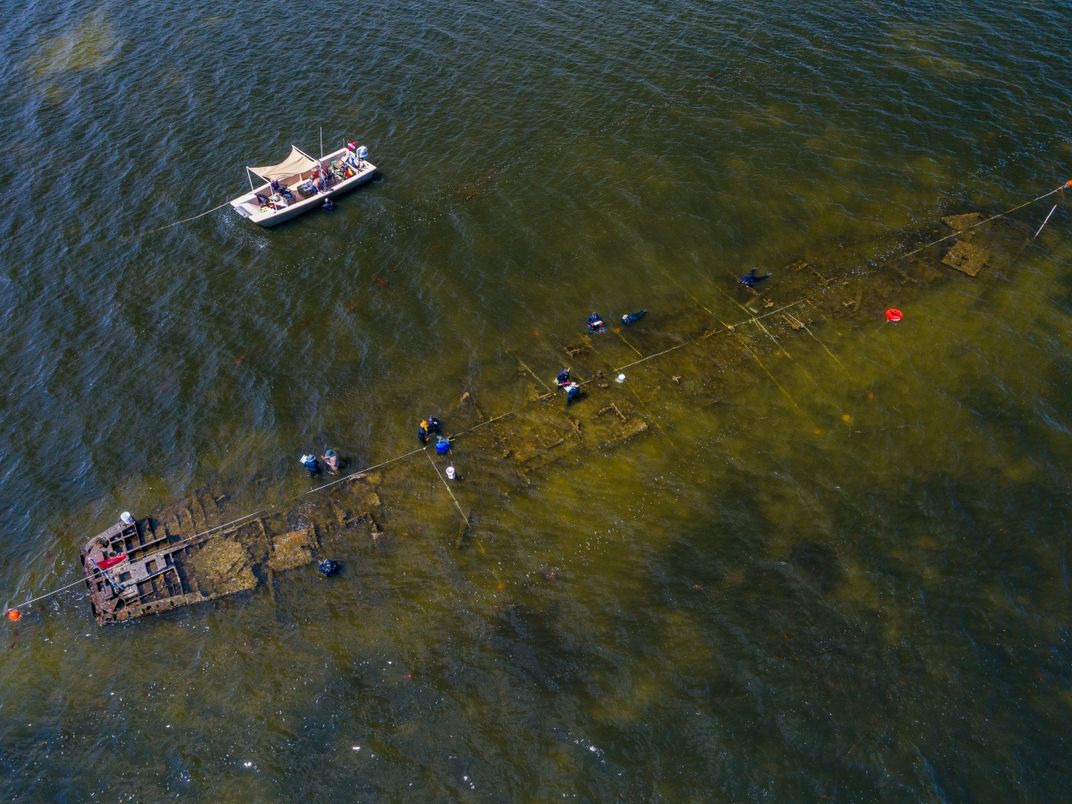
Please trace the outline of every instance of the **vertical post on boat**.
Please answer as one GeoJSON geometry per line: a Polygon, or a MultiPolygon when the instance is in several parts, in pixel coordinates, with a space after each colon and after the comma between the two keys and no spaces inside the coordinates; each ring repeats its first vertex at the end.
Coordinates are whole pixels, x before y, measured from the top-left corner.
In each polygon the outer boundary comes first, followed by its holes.
{"type": "Polygon", "coordinates": [[[321,125],[320,130],[320,158],[322,161],[324,156],[323,149],[323,130],[321,125]]]}
{"type": "Polygon", "coordinates": [[[251,188],[251,192],[255,192],[255,188],[251,176],[251,172],[247,166],[247,179],[249,182],[251,188]]]}

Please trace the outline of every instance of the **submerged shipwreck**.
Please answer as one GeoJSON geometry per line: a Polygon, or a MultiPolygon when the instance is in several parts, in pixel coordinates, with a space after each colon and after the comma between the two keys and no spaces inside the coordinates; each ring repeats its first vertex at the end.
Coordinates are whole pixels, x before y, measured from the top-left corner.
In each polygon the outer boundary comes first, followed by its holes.
{"type": "Polygon", "coordinates": [[[83,545],[81,555],[93,612],[98,624],[120,622],[252,589],[264,582],[272,582],[274,573],[312,564],[322,550],[338,534],[360,526],[374,538],[380,535],[375,512],[380,502],[368,486],[368,474],[363,481],[349,483],[332,497],[332,505],[323,511],[331,518],[316,515],[313,507],[292,512],[243,517],[218,526],[229,504],[226,495],[204,492],[155,516],[117,523],[83,545]]]}
{"type": "Polygon", "coordinates": [[[99,624],[121,622],[274,584],[278,573],[314,565],[321,558],[351,555],[359,545],[377,541],[392,531],[392,512],[402,509],[414,476],[445,486],[444,499],[458,509],[458,546],[462,546],[482,509],[533,483],[534,475],[555,462],[579,461],[673,427],[662,413],[665,395],[678,396],[685,409],[705,408],[725,400],[728,376],[769,374],[762,359],[795,337],[817,343],[825,321],[880,322],[886,309],[926,287],[974,276],[991,263],[1003,271],[1031,229],[1007,221],[976,228],[982,217],[973,213],[943,219],[946,226],[909,233],[900,240],[902,256],[867,265],[838,266],[836,260],[802,259],[780,268],[760,293],[738,287],[736,324],[721,321],[697,299],[663,298],[641,325],[594,335],[578,333],[560,345],[560,360],[583,386],[586,398],[569,407],[553,388],[553,373],[562,366],[544,366],[546,381],[516,356],[516,379],[523,384],[521,403],[504,413],[488,416],[468,391],[443,416],[468,455],[481,455],[479,467],[460,483],[447,485],[441,466],[448,460],[429,449],[408,452],[373,471],[355,472],[306,495],[290,509],[243,514],[225,493],[207,490],[156,514],[115,524],[82,545],[81,558],[93,614],[99,624]],[[942,245],[913,251],[915,244],[933,244],[938,237],[942,245]],[[428,480],[433,467],[439,478],[428,480]]]}

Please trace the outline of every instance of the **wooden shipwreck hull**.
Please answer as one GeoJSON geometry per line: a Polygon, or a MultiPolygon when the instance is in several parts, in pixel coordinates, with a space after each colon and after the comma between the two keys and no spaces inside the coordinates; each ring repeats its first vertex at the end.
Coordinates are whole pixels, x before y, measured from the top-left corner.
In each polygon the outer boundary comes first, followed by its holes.
{"type": "MultiPolygon", "coordinates": [[[[693,296],[694,305],[677,295],[651,299],[653,312],[641,325],[596,336],[578,333],[559,343],[555,366],[540,365],[544,380],[516,356],[503,378],[514,386],[513,409],[493,415],[484,412],[467,391],[444,417],[467,455],[479,456],[479,468],[449,488],[461,522],[456,543],[463,546],[468,531],[486,506],[509,504],[510,495],[530,485],[532,476],[557,463],[581,463],[642,437],[662,437],[675,422],[665,414],[671,403],[673,415],[723,404],[731,392],[728,380],[764,382],[762,355],[768,355],[795,339],[809,345],[827,321],[855,319],[871,328],[887,307],[928,286],[966,279],[950,267],[973,276],[992,259],[1013,253],[1024,237],[1024,226],[971,230],[949,246],[862,269],[814,257],[785,265],[759,294],[737,290],[742,315],[734,326],[724,323],[693,296]],[[568,408],[550,387],[555,371],[569,365],[588,398],[568,408]],[[972,247],[971,271],[947,253],[972,247]],[[625,383],[614,382],[620,370],[628,374],[625,383]]],[[[274,583],[274,574],[350,552],[359,539],[377,541],[387,529],[406,534],[405,511],[417,488],[442,494],[444,459],[429,451],[404,454],[386,469],[353,475],[315,493],[290,510],[247,516],[225,494],[202,492],[189,501],[129,525],[117,523],[84,544],[81,556],[93,611],[99,625],[125,621],[274,583]]],[[[913,233],[902,250],[948,232],[945,228],[913,233]]],[[[965,215],[946,220],[957,231],[965,215]]],[[[999,269],[1014,269],[1005,259],[999,269]]]]}

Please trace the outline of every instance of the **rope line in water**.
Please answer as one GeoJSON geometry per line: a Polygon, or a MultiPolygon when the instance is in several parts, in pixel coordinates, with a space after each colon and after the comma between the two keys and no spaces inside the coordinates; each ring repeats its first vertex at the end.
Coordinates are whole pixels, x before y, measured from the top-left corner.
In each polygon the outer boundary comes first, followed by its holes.
{"type": "Polygon", "coordinates": [[[731,327],[740,327],[761,319],[769,317],[786,310],[804,303],[806,299],[800,299],[758,316],[753,316],[748,319],[731,325],[724,330],[709,330],[689,340],[623,365],[613,370],[620,371],[626,369],[677,350],[703,339],[719,334],[732,331],[731,327]]]}
{"type": "Polygon", "coordinates": [[[193,216],[186,218],[133,235],[132,237],[139,237],[165,230],[172,227],[195,220],[210,214],[229,205],[231,202],[225,202],[211,209],[193,216]]]}
{"type": "Polygon", "coordinates": [[[552,390],[548,384],[543,380],[519,357],[515,355],[515,357],[520,365],[550,393],[552,393],[552,390]]]}
{"type": "MultiPolygon", "coordinates": [[[[933,246],[956,237],[966,232],[1009,215],[1072,186],[1072,178],[1061,185],[1035,198],[977,222],[963,229],[924,244],[906,253],[892,256],[877,262],[875,267],[911,257],[933,246]]],[[[759,321],[804,303],[807,299],[800,299],[768,312],[728,326],[723,330],[709,330],[681,343],[622,365],[613,370],[619,372],[670,353],[717,334],[733,332],[734,328],[759,321]]],[[[345,476],[302,493],[302,497],[321,491],[422,452],[428,457],[466,523],[468,519],[455,496],[433,460],[427,454],[426,447],[420,447],[345,476]]],[[[183,546],[244,521],[267,514],[278,506],[273,505],[206,530],[169,545],[170,548],[183,546]]],[[[8,614],[13,613],[102,575],[106,571],[97,569],[92,574],[27,600],[6,610],[8,614]]],[[[526,405],[487,419],[450,437],[450,442],[485,426],[516,414],[525,407],[526,405]]],[[[205,212],[141,233],[149,234],[200,218],[227,206],[229,201],[205,212]]],[[[549,390],[531,401],[541,401],[554,396],[554,392],[526,365],[527,370],[549,390]]],[[[669,277],[676,284],[690,295],[697,304],[708,310],[691,292],[669,277]]],[[[824,349],[837,361],[836,357],[820,342],[824,349]]],[[[809,328],[805,326],[807,333],[817,340],[809,328]]],[[[579,384],[584,385],[594,380],[585,380],[579,384]]],[[[1049,214],[1043,224],[1049,220],[1049,214]]]]}
{"type": "Polygon", "coordinates": [[[383,467],[389,464],[411,456],[428,448],[426,447],[419,447],[406,453],[386,460],[380,463],[349,474],[338,479],[316,487],[303,493],[302,496],[306,496],[323,490],[346,481],[357,478],[367,473],[383,467]]]}
{"type": "Polygon", "coordinates": [[[1056,210],[1058,205],[1055,203],[1051,208],[1049,212],[1046,216],[1042,223],[1032,237],[1032,240],[1037,238],[1038,236],[1045,227],[1056,210]]]}

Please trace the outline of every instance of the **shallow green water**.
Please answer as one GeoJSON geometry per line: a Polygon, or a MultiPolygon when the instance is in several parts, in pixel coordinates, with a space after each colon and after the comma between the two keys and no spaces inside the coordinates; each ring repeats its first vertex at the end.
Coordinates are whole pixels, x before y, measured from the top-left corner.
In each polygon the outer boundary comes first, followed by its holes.
{"type": "MultiPolygon", "coordinates": [[[[215,482],[252,508],[308,489],[295,459],[304,450],[333,444],[361,467],[412,449],[414,422],[470,390],[491,416],[515,408],[532,390],[514,355],[549,380],[589,311],[652,310],[637,343],[653,343],[703,306],[725,322],[746,319],[734,278],[755,264],[776,271],[764,292],[777,299],[789,263],[805,258],[846,269],[900,251],[909,231],[951,211],[1002,211],[1068,179],[1067,3],[1006,5],[975,4],[613,4],[578,6],[393,3],[360,12],[319,3],[226,10],[205,3],[21,8],[4,29],[2,175],[8,186],[50,188],[0,212],[6,394],[0,403],[0,603],[10,606],[72,577],[80,544],[126,509],[144,513],[215,482]],[[318,127],[332,145],[355,136],[368,143],[382,180],[339,200],[338,209],[265,233],[223,210],[187,225],[145,234],[243,192],[242,166],[318,147],[318,127]]],[[[850,314],[773,348],[753,331],[743,334],[762,357],[721,370],[726,393],[701,406],[673,392],[671,364],[647,363],[628,378],[652,429],[624,448],[565,459],[504,500],[460,497],[476,514],[469,546],[456,550],[457,514],[434,473],[408,469],[407,496],[386,501],[395,527],[378,545],[360,544],[335,582],[300,569],[266,590],[125,627],[98,630],[77,590],[34,609],[7,633],[0,671],[0,789],[7,798],[520,798],[1057,800],[1068,783],[1069,631],[1069,210],[1062,205],[1038,241],[1008,249],[987,271],[866,303],[906,309],[900,328],[850,314]]],[[[458,444],[458,464],[474,479],[495,460],[458,444]]],[[[1050,207],[1042,202],[1014,216],[1023,230],[1036,228],[1050,207]]],[[[610,337],[596,343],[614,366],[628,350],[610,337]]]]}

